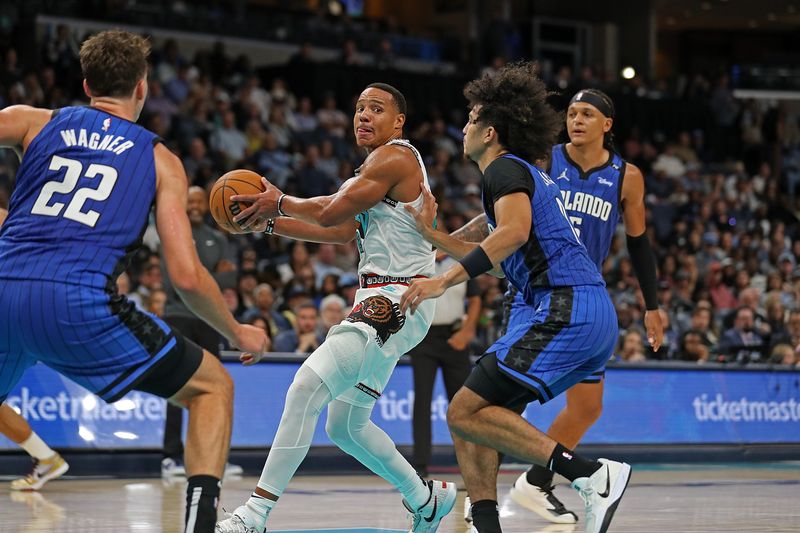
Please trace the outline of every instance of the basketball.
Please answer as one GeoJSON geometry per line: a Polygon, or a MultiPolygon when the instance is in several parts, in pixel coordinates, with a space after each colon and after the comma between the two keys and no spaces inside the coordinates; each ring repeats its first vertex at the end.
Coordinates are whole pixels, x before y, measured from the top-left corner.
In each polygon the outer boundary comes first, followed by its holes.
{"type": "Polygon", "coordinates": [[[239,194],[259,194],[265,190],[258,173],[243,169],[237,169],[228,172],[219,178],[215,183],[210,193],[209,208],[213,217],[219,226],[231,233],[238,234],[246,232],[232,219],[249,205],[245,203],[230,201],[231,196],[239,194]]]}

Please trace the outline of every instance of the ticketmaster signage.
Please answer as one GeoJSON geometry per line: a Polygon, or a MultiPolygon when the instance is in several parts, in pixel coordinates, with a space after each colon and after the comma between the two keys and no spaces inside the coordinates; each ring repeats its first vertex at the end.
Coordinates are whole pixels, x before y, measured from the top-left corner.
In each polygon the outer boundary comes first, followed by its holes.
{"type": "MultiPolygon", "coordinates": [[[[800,374],[788,372],[611,368],[607,375],[603,417],[586,435],[585,442],[599,444],[715,443],[800,443],[800,374]]],[[[19,411],[48,443],[59,448],[160,448],[163,434],[164,401],[147,394],[134,392],[110,406],[41,364],[26,371],[23,380],[7,399],[7,403],[19,411]]],[[[266,447],[272,441],[281,414],[285,392],[297,368],[295,363],[275,363],[244,367],[228,362],[227,367],[236,382],[235,420],[232,443],[234,447],[266,447]]],[[[414,398],[410,366],[400,365],[376,406],[372,419],[399,444],[412,443],[411,418],[414,398]]],[[[431,419],[435,444],[446,444],[450,442],[445,420],[447,399],[439,382],[435,391],[431,419]]],[[[561,397],[544,406],[530,405],[525,416],[539,427],[546,427],[564,403],[561,397]]],[[[324,413],[314,436],[314,445],[330,445],[324,430],[324,413]]],[[[11,442],[0,436],[0,450],[17,448],[11,442]]]]}

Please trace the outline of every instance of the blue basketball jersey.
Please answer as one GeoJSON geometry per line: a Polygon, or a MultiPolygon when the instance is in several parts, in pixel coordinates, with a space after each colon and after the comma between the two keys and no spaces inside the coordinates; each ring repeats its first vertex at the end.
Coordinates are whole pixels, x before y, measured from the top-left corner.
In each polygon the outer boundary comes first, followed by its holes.
{"type": "Polygon", "coordinates": [[[571,159],[567,153],[566,146],[562,144],[553,147],[549,174],[561,190],[564,206],[571,221],[585,246],[591,259],[600,271],[607,256],[620,218],[619,208],[622,183],[625,170],[625,162],[616,152],[611,152],[609,159],[605,164],[584,173],[571,159]]]}
{"type": "Polygon", "coordinates": [[[10,203],[8,218],[0,230],[0,278],[9,279],[55,281],[105,289],[126,266],[128,254],[134,252],[140,243],[155,196],[156,178],[154,159],[154,145],[160,138],[134,123],[91,107],[68,107],[53,112],[53,117],[32,141],[23,157],[10,203]]]}
{"type": "MultiPolygon", "coordinates": [[[[526,302],[530,305],[536,304],[542,289],[567,286],[594,285],[604,286],[604,282],[568,219],[558,186],[554,182],[543,170],[515,156],[508,154],[503,156],[524,165],[528,170],[533,181],[533,194],[531,199],[532,221],[529,241],[503,261],[502,268],[507,278],[517,289],[521,291],[526,302]]],[[[496,228],[496,222],[488,211],[487,216],[490,229],[496,228]]]]}

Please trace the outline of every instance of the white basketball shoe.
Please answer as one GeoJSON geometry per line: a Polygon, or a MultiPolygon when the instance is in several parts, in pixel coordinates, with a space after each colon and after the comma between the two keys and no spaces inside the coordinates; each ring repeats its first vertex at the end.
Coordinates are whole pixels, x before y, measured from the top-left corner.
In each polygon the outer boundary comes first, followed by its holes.
{"type": "Polygon", "coordinates": [[[255,513],[245,504],[236,508],[233,513],[227,513],[227,518],[216,524],[215,529],[215,533],[265,533],[265,527],[263,526],[264,518],[255,516],[255,513]]]}
{"type": "Polygon", "coordinates": [[[510,492],[510,498],[518,504],[534,512],[544,519],[556,524],[573,524],[577,522],[578,518],[574,512],[567,510],[562,502],[557,498],[553,492],[553,485],[551,484],[546,487],[539,487],[528,482],[526,473],[522,473],[516,481],[510,492]]]}
{"type": "Polygon", "coordinates": [[[576,478],[572,483],[572,487],[578,490],[581,497],[585,501],[586,517],[585,533],[606,533],[616,510],[630,479],[631,471],[630,465],[606,459],[598,459],[603,466],[589,477],[576,478]]]}
{"type": "Polygon", "coordinates": [[[431,491],[431,495],[426,503],[415,511],[410,508],[407,502],[403,499],[403,504],[409,511],[412,523],[408,533],[434,533],[438,528],[441,521],[453,508],[457,497],[457,490],[455,484],[436,480],[429,480],[427,483],[431,491]]]}

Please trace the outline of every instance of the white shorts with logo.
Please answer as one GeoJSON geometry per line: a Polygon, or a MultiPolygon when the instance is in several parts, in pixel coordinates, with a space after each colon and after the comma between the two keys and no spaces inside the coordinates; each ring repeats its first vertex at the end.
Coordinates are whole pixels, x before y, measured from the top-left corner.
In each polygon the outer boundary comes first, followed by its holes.
{"type": "Polygon", "coordinates": [[[407,353],[424,339],[430,327],[435,309],[435,298],[423,301],[412,315],[408,310],[404,318],[399,312],[400,297],[408,286],[398,284],[358,289],[355,296],[355,304],[347,318],[330,329],[325,342],[304,363],[317,373],[332,391],[345,390],[335,398],[356,406],[371,408],[382,393],[400,357],[407,353]],[[334,357],[331,350],[324,347],[338,335],[346,332],[358,332],[361,339],[345,357],[334,357]]]}

